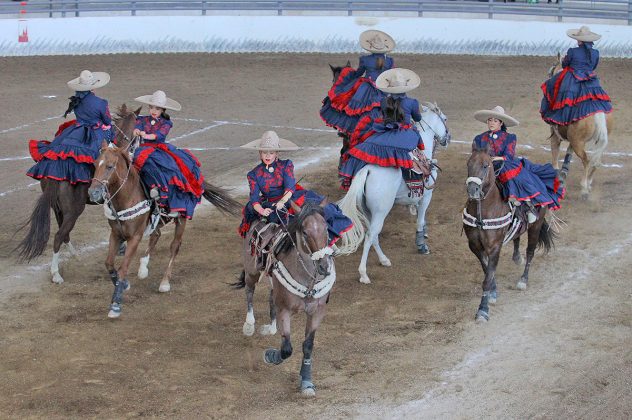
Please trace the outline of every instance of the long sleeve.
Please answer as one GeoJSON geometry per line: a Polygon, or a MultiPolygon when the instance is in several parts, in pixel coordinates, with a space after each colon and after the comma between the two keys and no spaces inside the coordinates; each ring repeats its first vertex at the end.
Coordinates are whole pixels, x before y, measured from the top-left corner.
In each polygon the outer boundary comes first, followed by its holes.
{"type": "Polygon", "coordinates": [[[571,63],[572,59],[572,55],[573,53],[572,49],[568,49],[568,50],[565,56],[562,61],[562,67],[564,68],[568,67],[571,63]]]}
{"type": "Polygon", "coordinates": [[[365,58],[366,57],[362,56],[359,59],[359,64],[357,69],[355,73],[356,77],[360,77],[363,76],[366,71],[366,67],[365,58]]]}
{"type": "Polygon", "coordinates": [[[104,101],[104,106],[101,110],[101,119],[104,125],[111,125],[112,121],[111,116],[109,109],[109,107],[107,101],[104,101]]]}
{"type": "Polygon", "coordinates": [[[296,187],[296,182],[294,174],[294,167],[292,162],[289,159],[283,169],[282,175],[283,177],[283,182],[284,194],[290,191],[294,194],[296,187]]]}
{"type": "Polygon", "coordinates": [[[413,120],[417,122],[421,121],[421,116],[419,104],[417,100],[416,99],[412,99],[412,103],[411,116],[413,120]]]}
{"type": "Polygon", "coordinates": [[[515,151],[517,142],[517,138],[515,134],[508,134],[505,142],[505,146],[502,152],[502,156],[507,160],[513,160],[515,155],[515,151]]]}
{"type": "Polygon", "coordinates": [[[260,204],[260,198],[261,192],[258,184],[253,174],[248,172],[247,176],[250,192],[249,198],[251,203],[254,207],[255,204],[260,204]]]}
{"type": "Polygon", "coordinates": [[[597,50],[593,50],[597,53],[595,55],[596,57],[594,61],[594,66],[593,64],[592,70],[595,71],[598,65],[599,61],[599,52],[597,50]]]}
{"type": "Polygon", "coordinates": [[[171,122],[169,121],[163,121],[158,130],[154,133],[156,136],[156,141],[162,143],[164,143],[169,132],[172,126],[171,122]]]}
{"type": "Polygon", "coordinates": [[[145,117],[140,117],[140,116],[136,118],[136,119],[135,129],[143,130],[144,126],[144,123],[143,118],[145,117]]]}

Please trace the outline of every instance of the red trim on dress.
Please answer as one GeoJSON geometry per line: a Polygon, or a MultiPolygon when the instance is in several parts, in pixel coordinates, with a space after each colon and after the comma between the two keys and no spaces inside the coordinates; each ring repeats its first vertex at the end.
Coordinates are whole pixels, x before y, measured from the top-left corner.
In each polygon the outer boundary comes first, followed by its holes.
{"type": "Polygon", "coordinates": [[[65,129],[76,124],[76,119],[74,119],[65,122],[59,125],[58,129],[54,136],[55,137],[59,136],[65,129]]]}
{"type": "Polygon", "coordinates": [[[498,176],[499,181],[503,183],[505,183],[514,178],[520,173],[523,167],[522,163],[520,163],[519,166],[513,169],[506,171],[498,176]]]}
{"type": "Polygon", "coordinates": [[[387,167],[399,167],[409,169],[413,167],[412,159],[401,159],[393,157],[383,158],[376,156],[368,154],[355,148],[348,151],[349,154],[361,160],[370,164],[376,164],[380,166],[387,167]]]}
{"type": "Polygon", "coordinates": [[[42,160],[44,156],[43,154],[39,152],[38,144],[45,144],[47,145],[51,143],[50,141],[42,140],[41,141],[37,140],[30,140],[29,143],[29,152],[34,161],[38,162],[42,160]]]}

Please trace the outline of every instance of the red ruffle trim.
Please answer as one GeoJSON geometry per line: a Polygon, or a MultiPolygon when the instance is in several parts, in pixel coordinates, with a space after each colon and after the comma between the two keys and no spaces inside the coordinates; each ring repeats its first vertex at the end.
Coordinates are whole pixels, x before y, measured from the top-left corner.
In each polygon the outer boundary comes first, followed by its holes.
{"type": "Polygon", "coordinates": [[[392,157],[383,158],[376,156],[368,154],[356,148],[347,151],[350,155],[370,164],[374,164],[385,167],[399,167],[403,168],[408,169],[412,168],[413,164],[412,159],[403,159],[392,157]]]}
{"type": "Polygon", "coordinates": [[[88,183],[88,184],[92,182],[92,179],[86,180],[77,180],[73,182],[66,178],[62,178],[56,177],[49,175],[36,175],[31,173],[27,173],[26,175],[35,179],[41,180],[42,179],[50,179],[58,181],[67,182],[68,182],[72,185],[74,185],[80,183],[88,183]]]}
{"type": "Polygon", "coordinates": [[[505,183],[510,180],[516,177],[521,171],[523,167],[522,163],[519,163],[521,164],[517,167],[500,174],[498,178],[500,182],[505,183]]]}
{"type": "Polygon", "coordinates": [[[581,120],[591,116],[598,113],[603,113],[607,114],[612,112],[612,108],[610,111],[606,111],[600,110],[593,112],[578,118],[573,119],[569,121],[565,122],[558,121],[553,119],[549,117],[545,117],[541,112],[542,119],[546,122],[551,123],[562,126],[570,125],[570,124],[581,120]]]}

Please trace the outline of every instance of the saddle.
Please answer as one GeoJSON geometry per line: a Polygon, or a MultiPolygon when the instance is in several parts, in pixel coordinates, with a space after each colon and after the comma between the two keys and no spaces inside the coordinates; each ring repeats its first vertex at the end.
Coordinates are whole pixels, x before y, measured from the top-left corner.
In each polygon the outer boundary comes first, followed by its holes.
{"type": "Polygon", "coordinates": [[[256,257],[256,268],[260,271],[265,269],[269,254],[272,253],[273,246],[276,242],[284,233],[280,225],[273,223],[267,223],[261,220],[259,220],[252,225],[251,232],[250,241],[251,255],[256,257]]]}
{"type": "Polygon", "coordinates": [[[408,169],[402,168],[402,172],[403,178],[409,190],[409,197],[416,198],[423,196],[425,185],[425,181],[430,177],[432,169],[432,163],[420,149],[413,149],[410,153],[413,163],[412,168],[408,169]]]}

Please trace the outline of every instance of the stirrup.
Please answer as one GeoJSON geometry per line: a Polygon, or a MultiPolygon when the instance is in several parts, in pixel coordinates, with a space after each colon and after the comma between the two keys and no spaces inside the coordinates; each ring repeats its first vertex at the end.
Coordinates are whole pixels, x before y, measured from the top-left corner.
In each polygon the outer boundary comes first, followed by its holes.
{"type": "Polygon", "coordinates": [[[174,218],[178,218],[180,216],[180,212],[174,211],[176,212],[171,212],[166,215],[169,217],[174,218]]]}
{"type": "Polygon", "coordinates": [[[151,189],[149,194],[151,199],[156,200],[158,200],[160,196],[160,194],[158,188],[155,187],[151,189]]]}

